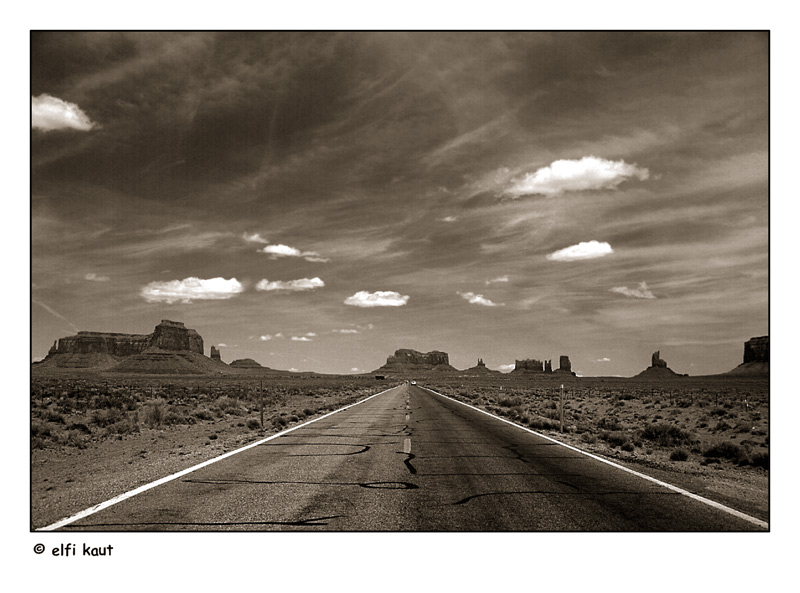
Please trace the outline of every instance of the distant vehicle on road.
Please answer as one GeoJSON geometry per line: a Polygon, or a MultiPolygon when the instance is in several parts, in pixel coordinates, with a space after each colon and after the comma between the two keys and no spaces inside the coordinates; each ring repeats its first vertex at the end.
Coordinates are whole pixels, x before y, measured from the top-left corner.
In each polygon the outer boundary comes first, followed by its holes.
{"type": "Polygon", "coordinates": [[[411,383],[411,385],[415,385],[418,383],[414,380],[412,380],[411,383]]]}

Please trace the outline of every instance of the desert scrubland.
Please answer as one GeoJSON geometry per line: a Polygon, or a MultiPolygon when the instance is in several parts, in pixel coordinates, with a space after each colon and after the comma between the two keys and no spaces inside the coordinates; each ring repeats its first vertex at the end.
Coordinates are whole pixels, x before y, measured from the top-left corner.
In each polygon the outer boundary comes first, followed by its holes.
{"type": "MultiPolygon", "coordinates": [[[[39,528],[129,490],[352,403],[406,380],[400,377],[380,381],[371,376],[254,376],[211,379],[206,377],[120,376],[99,373],[76,376],[34,376],[31,383],[31,526],[39,528]]],[[[414,378],[422,385],[523,426],[764,519],[768,519],[769,431],[769,380],[765,378],[732,379],[683,377],[661,382],[626,379],[493,375],[488,377],[432,376],[414,378]],[[561,404],[563,383],[563,423],[561,404]]]]}
{"type": "Polygon", "coordinates": [[[767,377],[733,379],[718,377],[682,377],[661,381],[607,378],[590,378],[485,380],[481,383],[438,379],[429,386],[439,392],[586,451],[608,458],[639,471],[737,509],[768,519],[769,497],[769,381],[767,377]],[[561,408],[563,384],[563,423],[561,408]]]}

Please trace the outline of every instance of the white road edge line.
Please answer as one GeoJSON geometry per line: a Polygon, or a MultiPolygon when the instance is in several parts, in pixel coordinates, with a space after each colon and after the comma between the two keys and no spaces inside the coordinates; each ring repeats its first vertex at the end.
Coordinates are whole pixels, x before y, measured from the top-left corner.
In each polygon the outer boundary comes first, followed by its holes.
{"type": "Polygon", "coordinates": [[[422,388],[437,395],[471,408],[496,419],[565,447],[599,461],[649,481],[688,497],[728,513],[765,529],[769,529],[769,524],[761,520],[691,492],[636,471],[573,446],[562,442],[543,434],[522,426],[461,401],[437,392],[429,388],[422,388]]]}
{"type": "Polygon", "coordinates": [[[141,493],[190,473],[241,452],[257,446],[332,415],[350,408],[401,386],[398,385],[367,397],[359,401],[278,433],[252,443],[178,472],[139,487],[81,511],[76,514],[58,521],[48,526],[36,529],[35,531],[53,531],[98,512],[141,493]]]}

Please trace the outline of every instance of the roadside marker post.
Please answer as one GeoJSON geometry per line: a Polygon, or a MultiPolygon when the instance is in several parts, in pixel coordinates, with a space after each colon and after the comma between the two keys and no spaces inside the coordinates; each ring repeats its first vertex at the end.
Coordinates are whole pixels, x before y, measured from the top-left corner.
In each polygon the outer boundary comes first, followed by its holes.
{"type": "Polygon", "coordinates": [[[564,410],[564,386],[562,383],[560,393],[560,432],[563,433],[564,410]]]}
{"type": "Polygon", "coordinates": [[[259,393],[260,399],[260,421],[262,432],[264,429],[264,409],[263,386],[263,379],[260,383],[259,393]]]}

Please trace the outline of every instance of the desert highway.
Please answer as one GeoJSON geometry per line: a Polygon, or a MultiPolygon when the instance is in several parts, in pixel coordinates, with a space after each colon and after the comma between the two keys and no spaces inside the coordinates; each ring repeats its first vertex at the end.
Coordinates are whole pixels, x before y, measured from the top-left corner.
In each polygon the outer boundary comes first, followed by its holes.
{"type": "Polygon", "coordinates": [[[67,531],[297,530],[378,531],[733,531],[766,530],[768,525],[726,511],[562,445],[415,385],[400,385],[350,407],[175,478],[92,513],[52,527],[67,531]]]}

